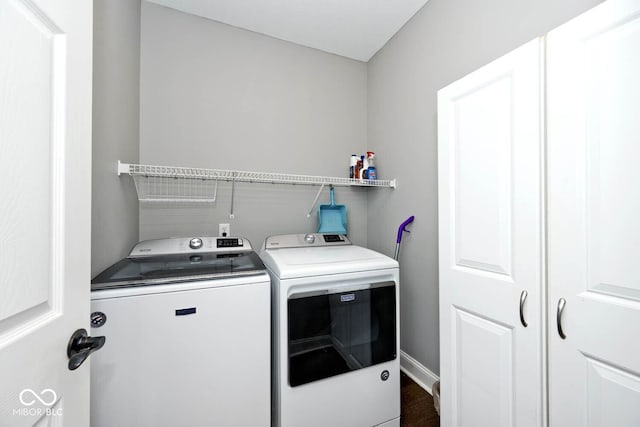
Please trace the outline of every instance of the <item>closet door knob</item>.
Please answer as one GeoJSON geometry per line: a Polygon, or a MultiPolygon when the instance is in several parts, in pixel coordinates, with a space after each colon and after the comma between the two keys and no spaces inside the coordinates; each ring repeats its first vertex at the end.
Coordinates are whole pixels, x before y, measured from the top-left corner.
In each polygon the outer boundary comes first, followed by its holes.
{"type": "Polygon", "coordinates": [[[559,336],[563,339],[566,339],[566,336],[562,328],[562,315],[566,304],[566,300],[564,298],[560,298],[558,302],[557,311],[557,328],[559,336]]]}
{"type": "Polygon", "coordinates": [[[529,326],[527,325],[529,324],[525,321],[524,314],[524,307],[528,294],[529,293],[525,290],[524,289],[521,293],[520,297],[519,312],[521,324],[525,327],[529,326]]]}

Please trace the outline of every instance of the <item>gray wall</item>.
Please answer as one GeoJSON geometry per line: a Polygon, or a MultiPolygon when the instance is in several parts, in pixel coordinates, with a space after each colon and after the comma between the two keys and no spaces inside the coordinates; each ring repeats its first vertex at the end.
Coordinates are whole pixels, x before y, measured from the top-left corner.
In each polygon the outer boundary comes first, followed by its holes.
{"type": "MultiPolygon", "coordinates": [[[[142,2],[141,66],[141,123],[140,162],[151,164],[348,177],[348,162],[351,153],[364,153],[366,145],[366,64],[236,28],[149,3],[142,2]]],[[[229,219],[230,189],[228,184],[220,184],[217,202],[211,207],[160,206],[140,205],[140,238],[144,239],[170,235],[177,236],[210,234],[217,235],[218,223],[230,223],[232,235],[246,236],[258,247],[268,234],[312,232],[317,228],[317,215],[306,216],[318,187],[244,183],[237,185],[235,219],[229,219]]],[[[367,190],[338,188],[336,194],[337,202],[349,205],[349,236],[358,244],[367,245],[367,190]]],[[[327,204],[329,194],[326,190],[320,201],[327,204]]]]}
{"type": "Polygon", "coordinates": [[[235,219],[228,219],[230,197],[229,184],[221,184],[215,205],[198,209],[182,206],[141,206],[138,231],[138,207],[131,178],[115,176],[115,161],[138,162],[146,163],[339,176],[345,175],[349,154],[376,150],[379,176],[398,178],[397,190],[338,189],[337,200],[348,205],[352,240],[392,256],[397,225],[409,215],[417,215],[411,234],[405,236],[401,257],[402,349],[435,373],[439,372],[437,250],[436,90],[597,4],[600,0],[524,1],[497,0],[481,2],[465,0],[431,0],[367,65],[142,2],[141,86],[138,91],[140,2],[127,0],[96,0],[94,26],[94,149],[92,270],[94,274],[123,256],[136,240],[171,235],[216,234],[218,222],[231,222],[232,234],[248,236],[257,247],[267,234],[305,232],[316,228],[316,216],[305,217],[317,188],[255,184],[237,184],[235,219]],[[140,92],[140,140],[138,145],[138,96],[140,92]]]}
{"type": "Polygon", "coordinates": [[[138,238],[138,204],[134,189],[129,177],[119,178],[116,173],[117,160],[135,164],[138,160],[139,122],[139,76],[140,0],[94,0],[93,76],[93,136],[92,173],[92,277],[125,255],[138,238]]]}
{"type": "Polygon", "coordinates": [[[371,192],[368,202],[368,247],[389,254],[393,253],[395,231],[399,223],[409,215],[417,216],[410,235],[405,235],[401,257],[401,346],[403,350],[435,373],[439,375],[437,212],[437,159],[436,92],[441,88],[507,52],[561,24],[570,18],[597,4],[600,0],[534,1],[494,0],[489,1],[447,0],[431,0],[414,17],[368,64],[368,148],[378,153],[378,167],[381,173],[396,176],[399,188],[392,192],[371,192]]]}

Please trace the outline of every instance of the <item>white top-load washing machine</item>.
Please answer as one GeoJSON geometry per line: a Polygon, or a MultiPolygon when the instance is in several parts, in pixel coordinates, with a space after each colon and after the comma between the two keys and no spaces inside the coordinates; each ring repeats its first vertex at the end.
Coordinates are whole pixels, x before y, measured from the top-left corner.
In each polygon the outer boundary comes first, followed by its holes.
{"type": "Polygon", "coordinates": [[[166,239],[141,242],[134,247],[130,255],[103,272],[92,281],[92,334],[106,336],[105,346],[91,357],[91,427],[134,426],[138,427],[213,426],[270,426],[270,280],[263,264],[246,239],[203,237],[166,239]]]}
{"type": "Polygon", "coordinates": [[[260,255],[272,278],[273,394],[272,398],[274,425],[282,427],[331,427],[399,426],[400,410],[399,325],[399,271],[397,261],[377,252],[351,244],[346,236],[332,234],[275,235],[266,239],[260,255]]]}

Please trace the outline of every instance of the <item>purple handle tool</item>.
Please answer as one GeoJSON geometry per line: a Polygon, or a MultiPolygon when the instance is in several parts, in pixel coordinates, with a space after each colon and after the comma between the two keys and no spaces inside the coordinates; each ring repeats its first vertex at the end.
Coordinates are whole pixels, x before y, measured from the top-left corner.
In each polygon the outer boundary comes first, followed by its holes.
{"type": "Polygon", "coordinates": [[[404,232],[411,232],[405,228],[409,225],[409,224],[413,222],[415,217],[412,215],[403,222],[401,224],[398,229],[396,244],[396,247],[394,259],[398,261],[400,245],[403,233],[404,232]]]}

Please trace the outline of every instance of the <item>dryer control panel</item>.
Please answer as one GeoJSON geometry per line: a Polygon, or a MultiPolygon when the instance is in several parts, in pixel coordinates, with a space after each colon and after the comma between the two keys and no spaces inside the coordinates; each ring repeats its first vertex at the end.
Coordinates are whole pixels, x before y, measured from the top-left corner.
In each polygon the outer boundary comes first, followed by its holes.
{"type": "Polygon", "coordinates": [[[268,237],[265,241],[265,249],[293,248],[302,247],[344,246],[353,244],[345,235],[338,234],[308,233],[306,234],[277,235],[268,237]]]}

